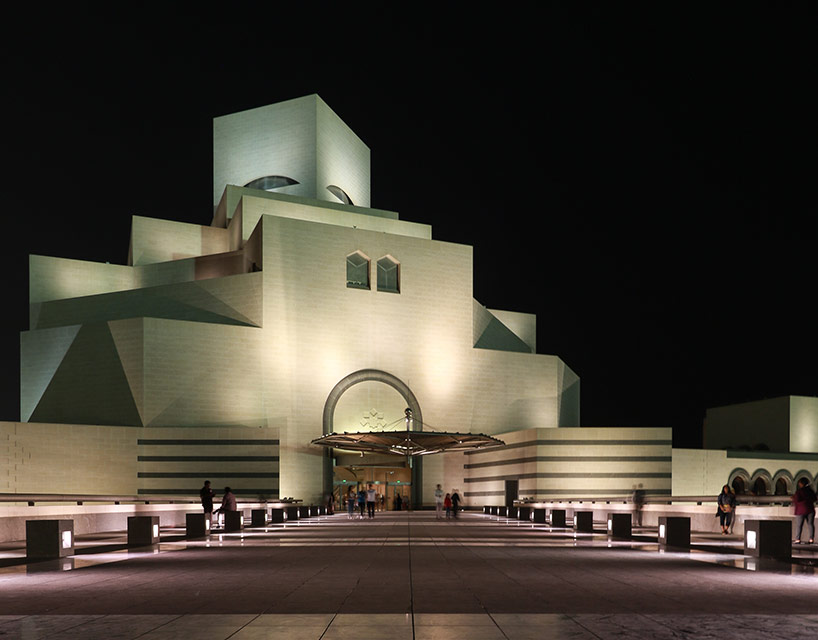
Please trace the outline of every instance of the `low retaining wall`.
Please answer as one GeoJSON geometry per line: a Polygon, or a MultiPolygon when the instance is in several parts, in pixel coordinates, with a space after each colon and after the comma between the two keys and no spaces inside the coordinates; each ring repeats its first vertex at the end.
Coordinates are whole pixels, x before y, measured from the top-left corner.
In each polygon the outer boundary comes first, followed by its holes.
{"type": "MultiPolygon", "coordinates": [[[[715,516],[717,505],[715,501],[711,503],[695,504],[645,504],[642,509],[642,526],[651,527],[658,527],[659,517],[683,516],[691,519],[691,531],[702,533],[710,532],[721,533],[719,518],[715,516]]],[[[565,509],[567,518],[571,518],[573,511],[593,511],[595,522],[605,522],[609,512],[623,512],[634,513],[634,506],[629,503],[608,503],[585,501],[573,501],[569,502],[546,502],[524,503],[532,508],[565,509]]],[[[744,535],[744,520],[794,520],[791,507],[776,505],[739,505],[735,513],[737,519],[733,530],[735,534],[744,535]]]]}
{"type": "MultiPolygon", "coordinates": [[[[24,541],[26,536],[26,520],[48,520],[67,519],[73,520],[75,535],[105,532],[127,531],[127,517],[132,516],[158,516],[162,527],[175,526],[185,528],[186,513],[202,513],[202,506],[194,503],[184,504],[141,504],[67,504],[36,506],[14,505],[0,505],[0,542],[24,541]]],[[[238,510],[244,511],[248,523],[250,511],[254,508],[265,508],[263,503],[241,503],[238,510]]]]}

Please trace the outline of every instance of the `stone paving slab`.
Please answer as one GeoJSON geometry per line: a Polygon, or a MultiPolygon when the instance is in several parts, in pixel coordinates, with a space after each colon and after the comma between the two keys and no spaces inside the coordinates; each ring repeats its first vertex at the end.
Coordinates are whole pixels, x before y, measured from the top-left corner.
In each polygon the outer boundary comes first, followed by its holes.
{"type": "Polygon", "coordinates": [[[382,514],[373,521],[351,521],[339,516],[193,541],[176,540],[156,547],[76,556],[64,561],[24,564],[0,569],[0,638],[238,638],[471,638],[755,638],[817,637],[818,578],[812,571],[794,570],[795,564],[774,562],[764,570],[745,570],[740,563],[700,561],[706,558],[743,558],[734,542],[722,544],[718,553],[684,551],[661,554],[649,538],[615,542],[602,533],[582,534],[523,524],[492,521],[480,515],[466,514],[456,522],[436,522],[432,514],[382,514]]]}

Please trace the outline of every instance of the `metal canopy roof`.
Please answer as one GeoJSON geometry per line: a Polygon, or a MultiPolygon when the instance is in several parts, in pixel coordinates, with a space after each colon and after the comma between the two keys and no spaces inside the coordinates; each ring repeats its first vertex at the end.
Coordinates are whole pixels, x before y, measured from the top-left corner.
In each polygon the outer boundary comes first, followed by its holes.
{"type": "Polygon", "coordinates": [[[399,430],[395,431],[358,432],[332,433],[313,440],[312,444],[322,446],[357,451],[409,456],[418,456],[450,451],[466,451],[504,445],[503,441],[487,435],[481,434],[426,431],[399,430]]]}

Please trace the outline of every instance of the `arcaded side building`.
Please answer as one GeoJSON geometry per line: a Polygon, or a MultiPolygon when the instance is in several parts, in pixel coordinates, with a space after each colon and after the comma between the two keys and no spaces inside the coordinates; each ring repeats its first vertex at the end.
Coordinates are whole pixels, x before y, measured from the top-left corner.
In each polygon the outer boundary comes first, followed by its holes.
{"type": "Polygon", "coordinates": [[[313,95],[214,119],[214,210],[211,225],[202,226],[134,216],[127,266],[36,256],[30,258],[30,329],[21,335],[21,422],[4,424],[19,471],[5,490],[102,493],[195,494],[203,479],[232,486],[240,495],[293,496],[312,501],[353,481],[375,481],[388,498],[398,491],[428,505],[436,483],[461,490],[471,505],[499,501],[511,490],[522,496],[628,494],[637,483],[654,495],[671,492],[671,429],[579,429],[579,377],[557,356],[536,353],[536,319],[533,315],[486,308],[473,297],[473,247],[433,239],[431,225],[401,220],[396,212],[370,208],[370,150],[318,96],[313,95]],[[426,456],[410,470],[400,458],[351,455],[314,446],[310,441],[331,432],[402,428],[405,408],[413,409],[413,428],[482,433],[501,437],[508,446],[490,452],[426,456]]]}

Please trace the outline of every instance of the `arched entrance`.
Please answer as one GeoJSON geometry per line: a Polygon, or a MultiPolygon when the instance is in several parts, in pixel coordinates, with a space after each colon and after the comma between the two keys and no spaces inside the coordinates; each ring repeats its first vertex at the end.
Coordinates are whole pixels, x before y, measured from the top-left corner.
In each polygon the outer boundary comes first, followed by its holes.
{"type": "MultiPolygon", "coordinates": [[[[391,507],[394,494],[411,499],[411,504],[419,508],[422,504],[422,462],[420,458],[413,458],[408,461],[403,473],[398,465],[391,468],[387,464],[380,466],[371,466],[360,464],[354,468],[350,465],[339,471],[339,477],[344,476],[339,482],[352,485],[353,479],[356,486],[384,482],[383,490],[391,507]]],[[[387,385],[401,396],[407,409],[411,410],[412,419],[409,428],[413,430],[422,430],[423,420],[420,405],[411,389],[402,380],[387,372],[375,369],[363,369],[350,374],[337,383],[330,392],[325,403],[323,414],[323,434],[329,434],[335,431],[336,410],[343,395],[353,387],[365,383],[381,383],[387,385]]],[[[332,451],[327,451],[324,478],[325,493],[339,494],[335,486],[336,475],[332,451]]],[[[372,426],[379,426],[377,411],[372,418],[372,426]]],[[[361,413],[370,412],[370,406],[360,405],[361,413]]]]}

